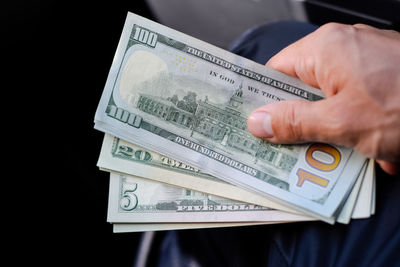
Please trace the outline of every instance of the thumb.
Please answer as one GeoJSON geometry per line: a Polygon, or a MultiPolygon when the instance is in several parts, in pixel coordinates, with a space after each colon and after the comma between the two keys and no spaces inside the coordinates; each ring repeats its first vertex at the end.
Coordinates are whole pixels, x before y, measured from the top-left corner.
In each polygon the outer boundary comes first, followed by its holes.
{"type": "Polygon", "coordinates": [[[334,117],[331,113],[333,109],[329,108],[334,104],[333,98],[313,102],[297,100],[282,101],[260,107],[252,112],[249,116],[247,122],[248,130],[255,136],[274,143],[288,144],[299,143],[310,141],[333,143],[340,143],[342,125],[338,125],[342,122],[334,117]]]}

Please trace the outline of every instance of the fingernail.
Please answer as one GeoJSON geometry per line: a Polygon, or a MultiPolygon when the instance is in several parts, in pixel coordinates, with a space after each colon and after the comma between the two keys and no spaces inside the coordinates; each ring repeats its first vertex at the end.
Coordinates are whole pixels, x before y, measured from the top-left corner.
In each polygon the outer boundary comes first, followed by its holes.
{"type": "Polygon", "coordinates": [[[271,123],[271,117],[269,113],[265,112],[254,112],[249,115],[247,122],[248,128],[248,129],[252,134],[258,137],[264,137],[269,138],[273,137],[273,133],[271,123]]]}

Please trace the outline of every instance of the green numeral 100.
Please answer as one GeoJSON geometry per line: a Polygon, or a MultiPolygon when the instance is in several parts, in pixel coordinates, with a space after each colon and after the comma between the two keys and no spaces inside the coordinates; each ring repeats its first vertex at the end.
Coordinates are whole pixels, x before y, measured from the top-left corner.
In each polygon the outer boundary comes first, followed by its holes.
{"type": "Polygon", "coordinates": [[[147,30],[143,29],[139,27],[136,27],[136,29],[133,39],[145,44],[146,44],[154,48],[157,42],[158,35],[154,33],[147,30]]]}

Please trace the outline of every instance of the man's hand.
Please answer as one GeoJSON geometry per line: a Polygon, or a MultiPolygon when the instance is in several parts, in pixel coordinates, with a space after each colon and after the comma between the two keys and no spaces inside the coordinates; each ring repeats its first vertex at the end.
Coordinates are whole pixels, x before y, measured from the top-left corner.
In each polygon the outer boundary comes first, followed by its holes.
{"type": "Polygon", "coordinates": [[[310,85],[322,90],[327,99],[315,102],[301,101],[283,101],[260,107],[251,113],[247,121],[249,131],[256,136],[274,143],[299,143],[313,141],[336,144],[353,148],[368,157],[377,159],[382,168],[389,173],[395,173],[400,159],[400,33],[387,30],[381,30],[365,25],[358,24],[353,26],[331,23],[323,26],[314,32],[284,49],[267,62],[267,66],[295,77],[310,85]]]}

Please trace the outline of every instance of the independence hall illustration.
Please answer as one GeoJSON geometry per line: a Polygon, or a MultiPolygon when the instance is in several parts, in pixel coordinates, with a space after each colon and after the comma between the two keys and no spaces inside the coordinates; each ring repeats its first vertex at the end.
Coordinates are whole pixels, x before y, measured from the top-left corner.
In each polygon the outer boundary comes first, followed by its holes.
{"type": "Polygon", "coordinates": [[[137,108],[144,112],[158,117],[169,122],[191,130],[208,138],[208,139],[220,144],[251,155],[257,159],[286,171],[290,171],[296,162],[297,158],[289,153],[282,153],[281,145],[268,144],[261,140],[251,135],[247,130],[247,118],[242,116],[238,108],[242,103],[242,87],[240,86],[225,106],[216,104],[209,101],[207,96],[202,100],[196,100],[196,93],[190,92],[181,100],[175,95],[166,99],[152,95],[140,94],[137,103],[137,108]]]}

